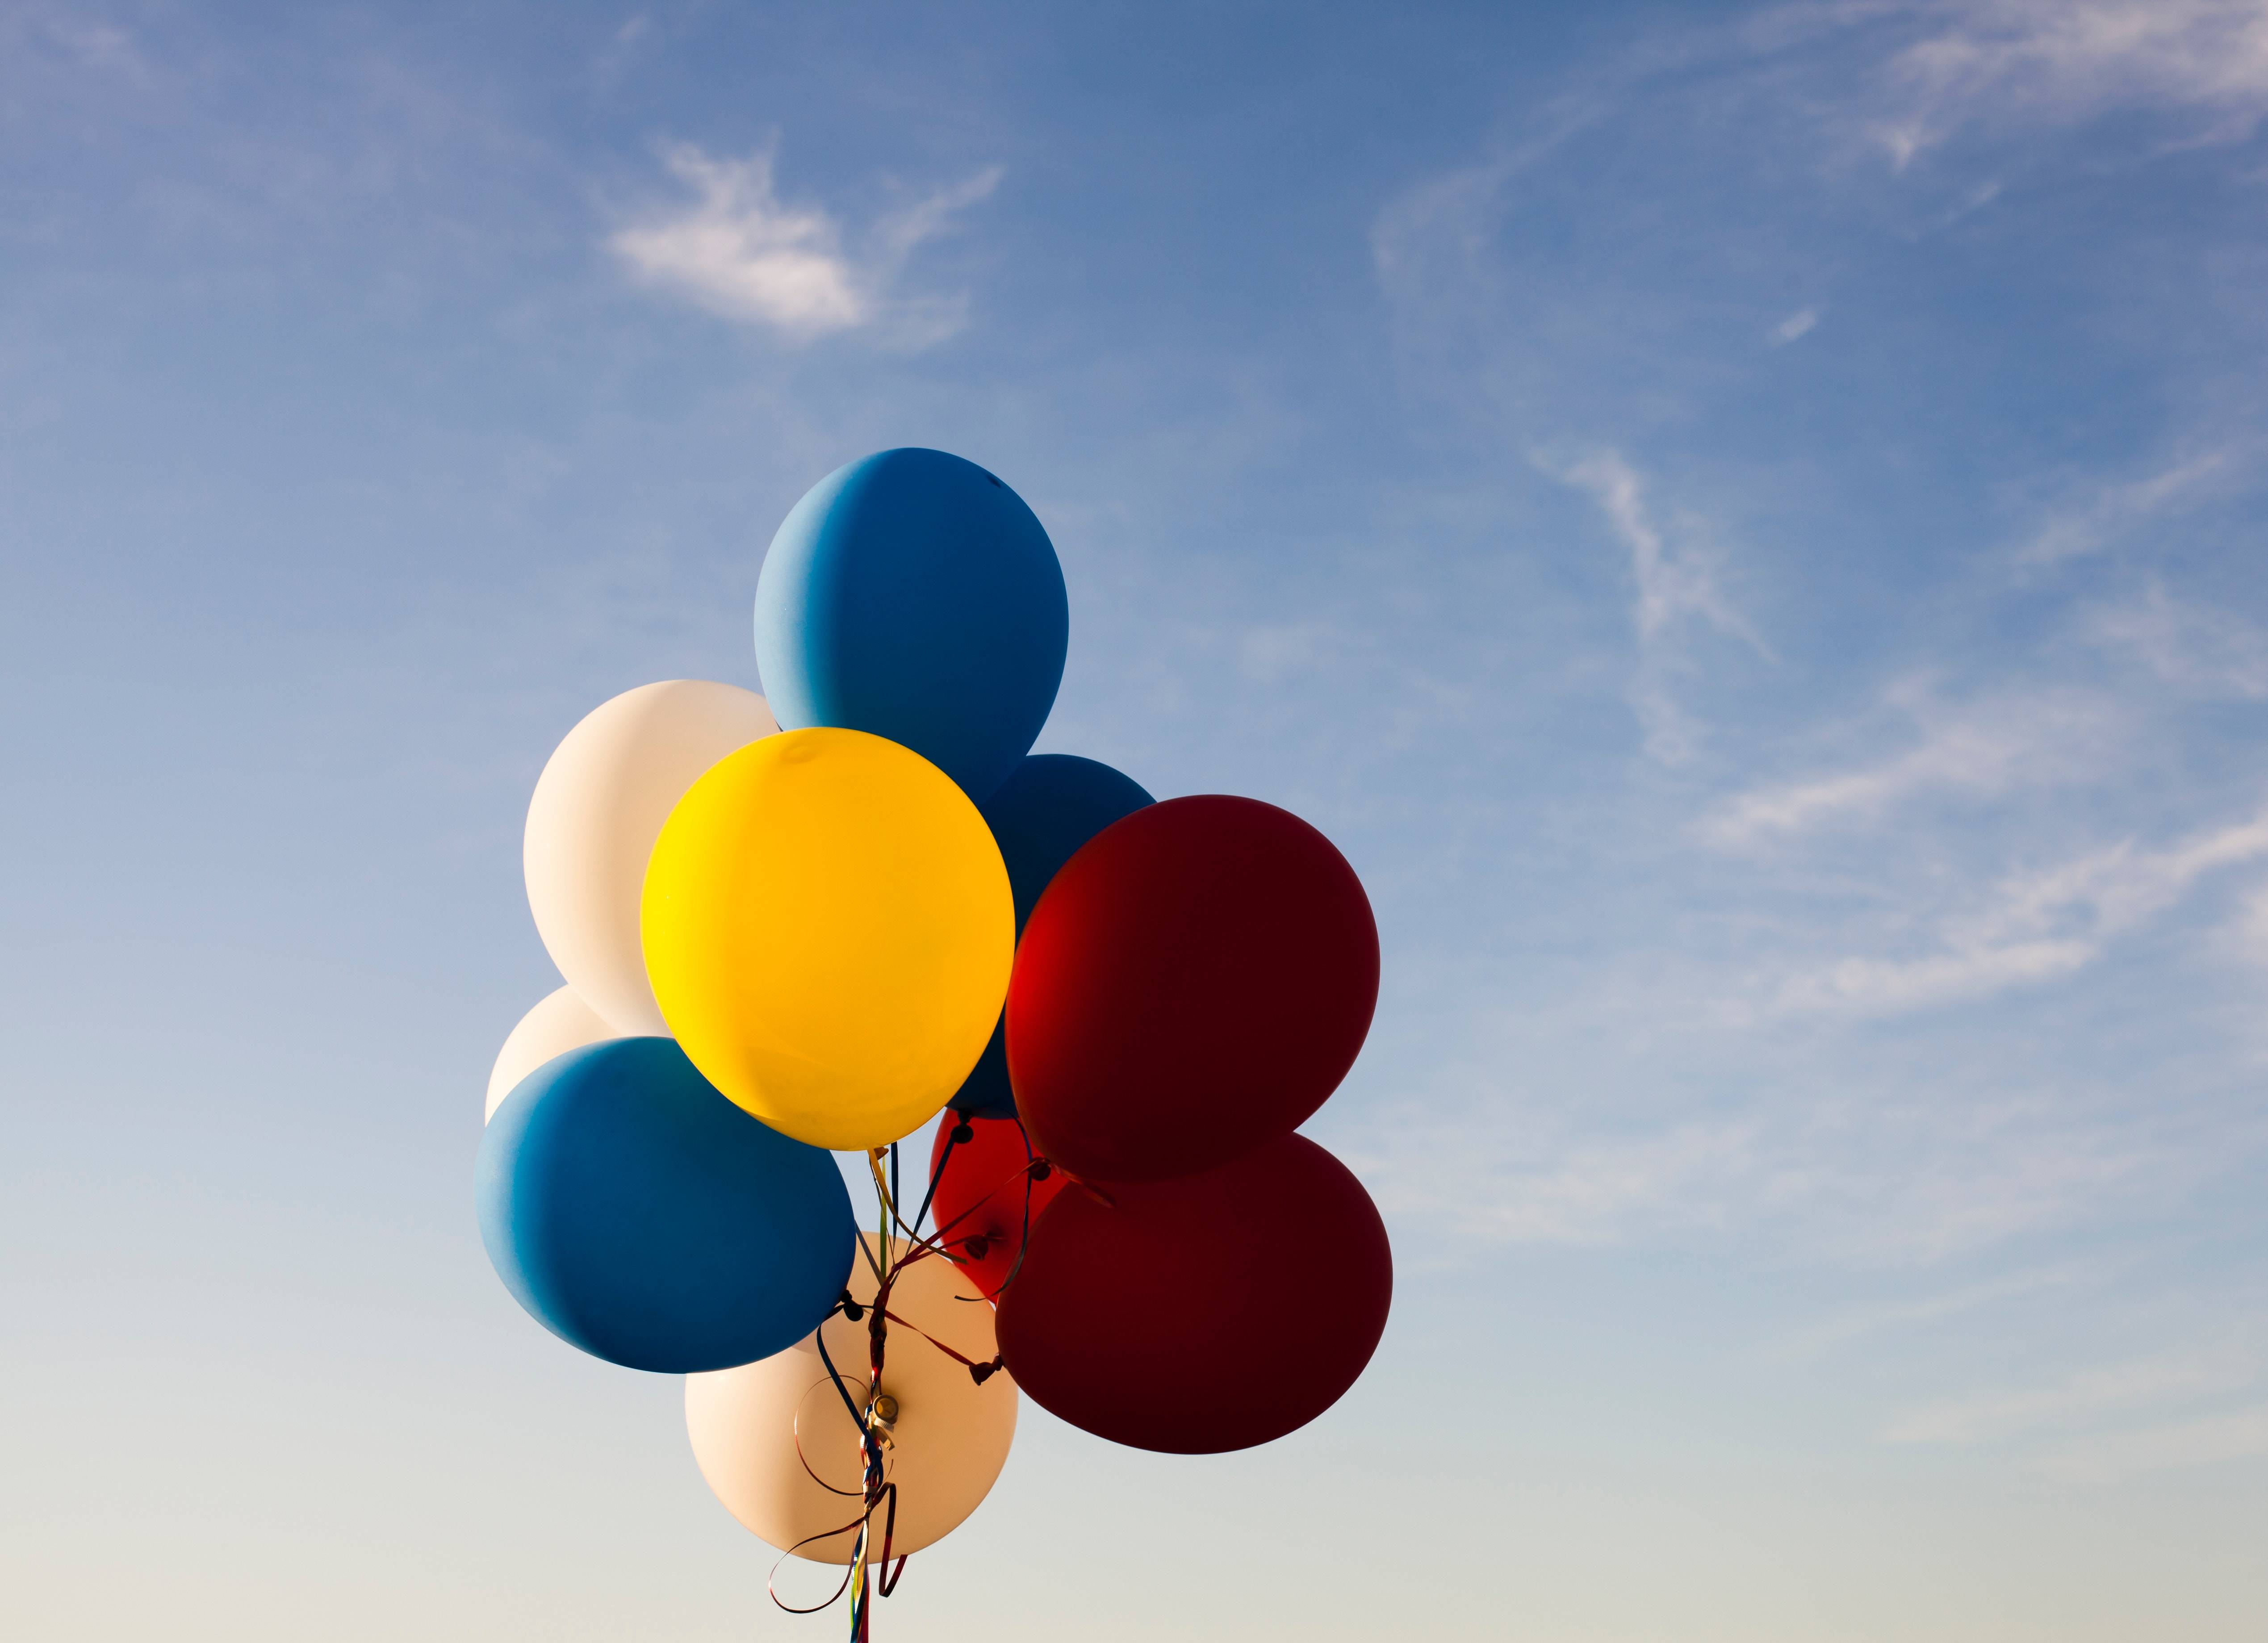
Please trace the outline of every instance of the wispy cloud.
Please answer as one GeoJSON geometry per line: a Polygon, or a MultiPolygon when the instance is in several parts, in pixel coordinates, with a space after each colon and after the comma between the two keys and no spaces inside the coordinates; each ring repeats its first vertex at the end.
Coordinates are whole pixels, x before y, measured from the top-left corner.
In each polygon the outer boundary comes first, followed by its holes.
{"type": "Polygon", "coordinates": [[[2108,770],[2127,720],[2117,704],[2095,694],[2075,690],[2021,691],[1950,707],[1938,701],[1923,683],[1905,682],[1889,692],[1890,704],[1916,721],[1921,738],[1913,747],[1874,763],[1751,788],[1720,803],[1699,825],[1702,837],[1720,848],[1740,848],[1813,831],[1828,824],[1859,825],[1875,822],[1903,804],[1933,792],[1992,796],[2025,787],[2095,778],[2108,770]]]}
{"type": "Polygon", "coordinates": [[[1817,307],[1807,306],[1789,314],[1771,328],[1767,339],[1772,346],[1783,346],[1800,339],[1815,329],[1821,318],[1821,312],[1817,307]]]}
{"type": "Polygon", "coordinates": [[[2015,549],[2015,559],[2022,566],[2048,566],[2108,549],[2141,532],[2153,522],[2179,513],[2257,481],[2264,448],[2257,438],[2224,443],[2190,455],[2142,478],[2110,483],[2057,508],[2015,549]]]}
{"type": "Polygon", "coordinates": [[[946,231],[955,212],[990,195],[1003,173],[994,167],[875,220],[853,249],[839,220],[818,205],[785,205],[777,195],[772,154],[762,151],[740,160],[719,160],[687,144],[666,151],[666,168],[694,192],[691,203],[655,211],[612,234],[608,246],[641,281],[677,293],[727,319],[758,324],[799,341],[859,328],[880,328],[895,340],[917,346],[948,337],[966,322],[962,298],[902,296],[895,288],[915,248],[946,231]]]}
{"type": "Polygon", "coordinates": [[[1447,1219],[1460,1235],[1497,1243],[1606,1244],[1621,1241],[1640,1227],[1718,1220],[1758,1170],[1754,1127],[1744,1122],[1696,1121],[1664,1130],[1624,1134],[1563,1135],[1548,1124],[1513,1127],[1497,1123],[1403,1124],[1344,1149],[1388,1212],[1447,1219]]]}
{"type": "Polygon", "coordinates": [[[2268,696],[2268,633],[2229,612],[2176,600],[2161,583],[2153,583],[2133,602],[2097,609],[2089,626],[2098,643],[2132,653],[2159,678],[2187,694],[2206,697],[2257,700],[2268,696]]]}
{"type": "Polygon", "coordinates": [[[1690,519],[1681,519],[1678,540],[1673,544],[1649,504],[1646,480],[1619,452],[1603,449],[1565,463],[1538,456],[1536,467],[1590,496],[1628,553],[1635,596],[1631,613],[1642,659],[1630,695],[1651,755],[1668,764],[1687,763],[1697,751],[1698,730],[1671,689],[1671,677],[1684,666],[1683,655],[1670,649],[1692,623],[1738,640],[1768,660],[1772,653],[1748,620],[1735,608],[1721,586],[1722,557],[1690,519]]]}
{"type": "Polygon", "coordinates": [[[1848,1308],[1792,1334],[1771,1355],[1796,1359],[1814,1357],[1859,1339],[1938,1323],[2049,1291],[2077,1287],[2101,1281],[2106,1274],[2103,1266],[2070,1263],[2049,1268],[2024,1271],[1915,1298],[1848,1308]]]}
{"type": "Polygon", "coordinates": [[[2038,1460],[2038,1470],[2054,1481],[2079,1484],[2107,1484],[2152,1472],[2214,1465],[2268,1455],[2268,1403],[2235,1411],[2076,1440],[2051,1448],[2038,1460]]]}
{"type": "Polygon", "coordinates": [[[1941,950],[1911,959],[1854,957],[1789,977],[1780,985],[1777,1003],[1780,1011],[1889,1013],[1984,998],[2015,985],[2058,979],[2097,960],[2112,940],[2174,906],[2204,876],[2219,869],[2268,858],[2268,810],[2250,820],[2210,832],[2172,848],[2153,852],[2127,840],[2047,870],[2005,880],[1985,907],[1941,922],[1941,950]]]}
{"type": "Polygon", "coordinates": [[[2159,108],[2196,112],[2208,122],[2198,136],[2232,140],[2250,131],[2268,111],[2268,11],[2255,0],[1956,0],[1953,3],[1871,10],[1919,16],[1926,33],[1890,57],[1883,70],[1890,107],[1874,122],[1874,136],[1900,168],[1968,126],[2015,122],[2073,124],[2121,109],[2159,108]]]}
{"type": "Polygon", "coordinates": [[[2232,1352],[2198,1354],[2171,1354],[2079,1371],[2043,1387],[1992,1391],[1929,1404],[1896,1418],[1882,1433],[1885,1441],[1901,1444],[1965,1445],[1994,1440],[2036,1431],[2087,1424],[2103,1416],[2247,1386],[2257,1378],[2257,1366],[2246,1355],[2232,1352]]]}

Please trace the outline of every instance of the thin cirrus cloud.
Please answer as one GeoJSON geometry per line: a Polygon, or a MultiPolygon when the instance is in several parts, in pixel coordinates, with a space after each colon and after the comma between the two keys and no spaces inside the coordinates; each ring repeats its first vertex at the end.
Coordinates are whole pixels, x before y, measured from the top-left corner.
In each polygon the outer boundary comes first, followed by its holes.
{"type": "Polygon", "coordinates": [[[2108,772],[2128,717],[2117,704],[2090,691],[2063,689],[2013,692],[1950,711],[1934,701],[1922,684],[1908,682],[1889,691],[1890,704],[1912,716],[1921,730],[1920,740],[1906,750],[1873,763],[1752,787],[1722,800],[1698,825],[1701,837],[1719,849],[1742,849],[1816,831],[1823,827],[1873,824],[1900,806],[1927,795],[1954,793],[1991,798],[2023,787],[2095,780],[2108,772]]]}
{"type": "MultiPolygon", "coordinates": [[[[2050,308],[2080,348],[2111,319],[2149,338],[2167,301],[2095,262],[2087,229],[2033,185],[2120,142],[2135,162],[2228,172],[2246,159],[2197,144],[2253,114],[2250,6],[1894,3],[1775,8],[1782,35],[1730,20],[1609,63],[1454,165],[1412,180],[1373,219],[1370,247],[1407,402],[1466,440],[1530,453],[1527,468],[1580,497],[1628,581],[1616,610],[1631,645],[1618,681],[1651,770],[1591,813],[1603,850],[1627,844],[1693,901],[1511,1025],[1476,1012],[1458,1057],[1515,1045],[1521,1071],[1466,1094],[1460,1123],[1422,1146],[1368,1136],[1363,1168],[1394,1206],[1485,1242],[1607,1243],[1786,1217],[1824,1255],[1862,1264],[1943,1262],[2171,1199],[2257,1148],[2233,1115],[2215,1046],[2268,951],[2268,834],[2213,754],[2198,702],[2268,697],[2268,637],[2237,587],[2210,583],[2227,535],[2222,512],[2267,472],[2244,383],[2250,332],[2223,326],[2224,348],[2191,347],[2221,310],[2195,304],[2156,383],[2179,426],[2131,411],[2105,446],[1988,438],[1932,471],[1957,510],[1936,517],[1926,554],[1883,535],[1862,622],[1839,578],[1871,537],[1853,519],[1843,557],[1817,553],[1806,511],[1847,477],[1863,496],[1879,471],[1786,412],[1815,387],[1813,332],[1866,353],[1885,333],[1859,292],[1925,240],[1965,217],[1977,244],[2010,246],[2015,215],[1985,209],[2021,195],[2045,256],[2088,269],[2084,305],[2050,308]],[[2179,1068],[2151,1063],[2155,1049],[2094,1027],[2095,1000],[2117,990],[2154,995],[2198,1052],[2179,1068]],[[2242,964],[2133,974],[2158,933],[2167,952],[2242,964]],[[2070,1031],[2037,1043],[2027,1035],[2042,995],[2069,1006],[2070,1031]],[[1719,188],[1739,188],[1769,232],[1729,225],[1719,188]],[[1659,176],[1643,201],[1591,186],[1599,174],[1659,176]],[[2012,496],[2047,499],[2014,533],[1992,524],[2012,496]],[[1709,896],[1729,882],[1756,892],[1734,916],[1717,917],[1709,896]],[[1568,1047],[1578,1036],[1626,1057],[1602,1070],[1568,1047]],[[1790,174],[1768,158],[1815,147],[1822,165],[1790,174]]],[[[1959,427],[1992,413],[1945,401],[1928,350],[1869,363],[1959,427]]],[[[1949,284],[1933,298],[1949,332],[1989,346],[1993,316],[1949,284]]]]}
{"type": "Polygon", "coordinates": [[[2181,109],[2202,114],[2208,122],[2188,140],[2235,141],[2248,134],[2268,111],[2268,12],[2254,0],[1969,0],[1961,4],[1889,8],[1889,15],[1921,18],[1924,32],[1888,60],[1881,75],[1881,105],[1871,121],[1871,134],[1898,170],[1973,124],[2073,124],[2121,109],[2181,109]]]}
{"type": "Polygon", "coordinates": [[[2094,1435],[2057,1446],[2039,1457],[2036,1469],[2051,1481],[2067,1484],[2112,1485],[2142,1474],[2223,1464],[2268,1455],[2268,1403],[2222,1413],[2094,1435]]]}
{"type": "Polygon", "coordinates": [[[2244,1355],[2228,1352],[2200,1354],[2172,1354],[2078,1371],[2043,1387],[1988,1392],[1932,1403],[1896,1418],[1882,1433],[1885,1442],[1913,1445],[1962,1445],[1996,1440],[2043,1429],[2066,1428],[2121,1411],[2161,1404],[2176,1399],[2240,1389],[2257,1380],[2257,1367],[2244,1355]]]}
{"type": "Polygon", "coordinates": [[[2101,485],[2051,512],[2017,548],[2014,557],[2021,566],[2049,566],[2104,551],[2143,531],[2154,521],[2187,512],[2215,497],[2230,494],[2257,481],[2263,446],[2257,438],[2230,441],[2183,458],[2151,475],[2101,485]]]}
{"type": "Polygon", "coordinates": [[[833,214],[816,205],[791,206],[777,197],[773,155],[764,151],[737,160],[714,158],[695,145],[679,144],[666,151],[666,168],[695,195],[691,202],[655,210],[613,233],[608,247],[640,282],[685,298],[724,318],[763,327],[795,342],[862,329],[916,348],[943,340],[966,323],[966,298],[907,292],[902,289],[908,260],[918,247],[950,230],[956,213],[992,194],[1003,173],[995,166],[878,218],[855,238],[833,214]]]}
{"type": "Polygon", "coordinates": [[[1771,650],[1728,597],[1722,586],[1722,559],[1703,534],[1698,521],[1680,516],[1675,542],[1665,530],[1649,501],[1646,478],[1620,453],[1608,448],[1565,462],[1541,456],[1533,459],[1538,469],[1589,495],[1629,556],[1634,596],[1631,615],[1639,646],[1639,662],[1628,694],[1650,757],[1673,767],[1693,760],[1703,740],[1698,724],[1679,700],[1675,681],[1690,667],[1685,632],[1695,624],[1741,642],[1764,659],[1771,659],[1771,650]]]}
{"type": "Polygon", "coordinates": [[[2115,940],[2174,907],[2210,873],[2268,858],[2268,809],[2248,820],[2209,831],[2168,849],[2149,851],[2127,840],[2042,871],[2004,880],[1984,907],[1940,922],[1940,950],[1910,960],[1852,957],[1783,980],[1776,1002],[1779,1012],[1885,1014],[1977,999],[2016,985],[2059,978],[2095,961],[2115,940]]]}
{"type": "Polygon", "coordinates": [[[2153,581],[2133,600],[2097,609],[2089,624],[2090,637],[2105,648],[2129,653],[2161,681],[2191,696],[2209,699],[2258,700],[2268,696],[2268,634],[2230,613],[2174,598],[2161,582],[2153,581]]]}

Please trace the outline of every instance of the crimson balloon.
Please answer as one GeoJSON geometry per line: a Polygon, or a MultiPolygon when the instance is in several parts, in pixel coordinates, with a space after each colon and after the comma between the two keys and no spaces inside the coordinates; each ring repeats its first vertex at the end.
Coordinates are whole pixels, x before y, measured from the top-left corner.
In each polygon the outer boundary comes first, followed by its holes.
{"type": "Polygon", "coordinates": [[[1330,1406],[1359,1377],[1380,1341],[1390,1305],[1393,1270],[1388,1236],[1372,1200],[1351,1172],[1322,1147],[1295,1134],[1280,1138],[1222,1168],[1189,1178],[1064,1190],[1035,1227],[1020,1273],[1000,1299],[996,1329],[1005,1366],[1023,1392],[1069,1423],[1115,1442],[1171,1454],[1219,1453],[1268,1442],[1303,1426],[1330,1406]]]}
{"type": "Polygon", "coordinates": [[[946,1146],[954,1124],[941,1121],[932,1148],[931,1172],[937,1183],[932,1216],[950,1256],[988,1298],[998,1297],[1014,1269],[1027,1229],[1064,1186],[1066,1178],[1058,1171],[1032,1182],[1027,1168],[1034,1154],[1014,1118],[967,1116],[972,1138],[946,1146]]]}
{"type": "Polygon", "coordinates": [[[1371,908],[1353,869],[1320,832],[1285,810],[1251,799],[1203,794],[1138,809],[1096,835],[1056,874],[1025,926],[1007,997],[1007,1054],[1018,1109],[1041,1151],[1082,1179],[1121,1182],[1160,1179],[1211,1169],[1294,1129],[1327,1099],[1351,1065],[1369,1027],[1379,983],[1379,945],[1371,908]]]}

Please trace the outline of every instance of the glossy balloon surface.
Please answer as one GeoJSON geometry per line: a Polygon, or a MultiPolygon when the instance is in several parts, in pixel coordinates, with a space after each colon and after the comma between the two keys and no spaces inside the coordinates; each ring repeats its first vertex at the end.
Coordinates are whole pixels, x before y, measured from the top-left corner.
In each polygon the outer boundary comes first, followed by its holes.
{"type": "Polygon", "coordinates": [[[774,1132],[721,1096],[668,1038],[628,1037],[591,1045],[549,1061],[507,1097],[484,1132],[475,1167],[480,1229],[493,1266],[523,1307],[549,1330],[587,1352],[630,1367],[669,1374],[716,1369],[769,1356],[809,1333],[842,1291],[857,1237],[848,1192],[830,1155],[774,1132]]]}
{"type": "MultiPolygon", "coordinates": [[[[747,1529],[773,1546],[815,1563],[848,1563],[856,1536],[841,1530],[859,1516],[865,1470],[862,1440],[844,1399],[863,1413],[868,1405],[869,1324],[836,1315],[820,1330],[840,1382],[834,1381],[812,1337],[759,1363],[687,1378],[686,1419],[696,1459],[716,1496],[747,1529]]],[[[892,1555],[920,1551],[954,1529],[983,1500],[1005,1462],[1016,1426],[1018,1392],[1011,1376],[996,1372],[979,1385],[964,1365],[939,1351],[924,1334],[977,1363],[995,1357],[992,1308],[977,1301],[964,1275],[942,1260],[928,1256],[906,1267],[895,1283],[887,1310],[902,1322],[887,1327],[880,1392],[896,1404],[886,1455],[886,1477],[898,1490],[892,1555]]],[[[864,1257],[856,1262],[850,1289],[862,1306],[871,1303],[879,1286],[864,1257]]],[[[870,1555],[881,1556],[884,1514],[877,1513],[870,1555]]]]}
{"type": "Polygon", "coordinates": [[[615,1028],[589,1007],[571,987],[562,986],[538,1002],[512,1031],[493,1064],[485,1098],[484,1123],[523,1079],[552,1058],[569,1050],[618,1035],[615,1028]]]}
{"type": "MultiPolygon", "coordinates": [[[[1026,758],[1010,777],[980,808],[1000,849],[1012,883],[1019,934],[1040,897],[1060,868],[1092,837],[1122,817],[1154,802],[1148,792],[1109,765],[1074,755],[1037,755],[1026,758]]],[[[1006,1057],[1004,1016],[969,1077],[949,1103],[957,1110],[1008,1116],[1016,1111],[1006,1057]]]]}
{"type": "Polygon", "coordinates": [[[1066,1184],[1066,1178],[1057,1170],[1033,1182],[1028,1167],[1032,1157],[1022,1131],[1013,1118],[972,1116],[967,1120],[971,1139],[947,1146],[954,1125],[950,1113],[939,1125],[931,1151],[930,1169],[937,1183],[931,1221],[952,1256],[987,1298],[997,1298],[1010,1278],[1027,1233],[1066,1184]]]}
{"type": "Polygon", "coordinates": [[[1217,1171],[1165,1183],[1113,1184],[1110,1205],[1076,1185],[1057,1197],[1035,1227],[1022,1270],[1000,1300],[997,1329],[1004,1359],[1027,1395],[1066,1421],[1114,1442],[1169,1453],[1212,1453],[1252,1447],[1292,1432],[1326,1411],[1358,1378],[1381,1339],[1391,1301],[1392,1263],[1386,1232],[1366,1191],[1328,1151],[1297,1135],[1282,1138],[1217,1171]]]}
{"type": "Polygon", "coordinates": [[[674,805],[704,771],[725,755],[778,729],[763,697],[739,687],[711,681],[675,680],[639,687],[605,702],[575,726],[549,759],[531,799],[524,836],[523,863],[529,903],[541,937],[564,979],[591,1009],[621,1035],[660,1035],[667,1031],[645,975],[639,929],[641,889],[649,854],[674,805]]]}
{"type": "Polygon", "coordinates": [[[940,451],[902,447],[863,458],[823,478],[792,510],[770,544],[759,577],[755,611],[755,654],[774,709],[784,727],[836,726],[866,731],[907,746],[942,768],[974,798],[984,799],[1012,774],[1044,724],[1061,679],[1068,637],[1068,605],[1059,563],[1043,527],[1018,495],[984,468],[940,451]]]}
{"type": "Polygon", "coordinates": [[[1380,951],[1370,905],[1351,867],[1324,836],[1293,814],[1255,799],[1209,795],[1171,799],[1137,811],[1099,833],[1055,875],[1022,933],[1006,1009],[1006,1054],[1019,1111],[1039,1149],[1080,1177],[1116,1181],[1160,1179],[1212,1168],[1295,1128],[1331,1094],[1359,1052],[1376,1002],[1380,951]]]}
{"type": "Polygon", "coordinates": [[[814,729],[780,733],[721,760],[687,792],[663,829],[646,870],[643,925],[647,969],[667,1024],[690,1058],[725,1094],[781,1132],[817,1146],[853,1151],[896,1140],[935,1113],[969,1075],[998,1016],[1013,954],[1013,910],[1005,868],[976,806],[932,763],[897,744],[853,730],[814,729]]]}

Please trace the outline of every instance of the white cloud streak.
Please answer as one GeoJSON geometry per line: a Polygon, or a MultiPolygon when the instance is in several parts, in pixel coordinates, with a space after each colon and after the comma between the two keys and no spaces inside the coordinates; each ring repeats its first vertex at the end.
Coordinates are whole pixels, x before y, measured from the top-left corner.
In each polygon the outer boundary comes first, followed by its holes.
{"type": "Polygon", "coordinates": [[[2257,439],[2245,439],[2191,454],[2144,478],[2110,483],[2051,513],[2015,550],[2019,565],[2048,566],[2105,551],[2136,534],[2154,520],[2179,514],[2213,498],[2243,488],[2257,477],[2262,446],[2257,439]]]}
{"type": "Polygon", "coordinates": [[[2268,1404],[2192,1419],[2093,1436],[2055,1448],[2041,1457],[2036,1470],[2054,1482],[2092,1485],[2114,1484],[2146,1473],[2216,1465],[2268,1455],[2268,1404]]]}
{"type": "Polygon", "coordinates": [[[2268,633],[2225,611],[2185,603],[2171,598],[2162,585],[2153,583],[2137,602],[2097,610],[2090,626],[2096,642],[2131,653],[2160,679],[2188,695],[2210,698],[2257,700],[2268,697],[2268,633]]]}
{"type": "Polygon", "coordinates": [[[2086,1424],[2102,1416],[2242,1387],[2256,1380],[2256,1367],[2244,1357],[2230,1354],[2188,1355],[2174,1354],[2084,1370],[2045,1387],[1990,1392],[1930,1404],[1895,1419],[1881,1435],[1886,1442],[1918,1445],[1971,1445],[2036,1431],[2086,1424]]]}
{"type": "Polygon", "coordinates": [[[2048,870],[2006,880],[1986,907],[1941,924],[1942,951],[1909,960],[1853,957],[1786,979],[1779,989],[1776,1006],[1782,1012],[1885,1014],[1981,998],[2017,985],[2059,979],[2096,961],[2111,941],[2174,906],[2201,878],[2220,869],[2268,858],[2268,810],[2249,821],[2216,830],[2162,851],[2144,851],[2128,840],[2048,870]]]}
{"type": "Polygon", "coordinates": [[[2016,693],[1950,710],[1932,702],[1921,685],[1908,683],[1891,692],[1890,701],[1919,721],[1922,740],[1906,751],[1869,765],[1762,786],[1724,800],[1699,826],[1702,837],[1719,848],[1738,849],[1813,831],[1830,824],[1854,825],[1875,822],[1903,804],[1935,792],[1993,796],[2023,787],[2090,779],[2104,773],[2126,719],[2117,705],[2098,696],[2073,690],[2016,693]]]}
{"type": "Polygon", "coordinates": [[[2051,1268],[2022,1271],[1914,1299],[1850,1308],[1796,1332],[1770,1355],[1799,1359],[1819,1356],[1857,1340],[1935,1323],[2049,1291],[2078,1287],[2100,1282],[2106,1274],[2101,1267],[2073,1264],[2051,1268]]]}
{"type": "Polygon", "coordinates": [[[1809,334],[1817,325],[1822,315],[1819,309],[1808,306],[1789,314],[1772,328],[1767,339],[1775,348],[1791,343],[1809,334]]]}
{"type": "Polygon", "coordinates": [[[1651,756],[1671,766],[1690,762],[1698,750],[1699,731],[1670,688],[1670,677],[1682,665],[1678,630],[1696,623],[1742,643],[1768,660],[1772,653],[1744,616],[1734,608],[1720,586],[1721,560],[1688,522],[1673,546],[1648,504],[1645,478],[1617,452],[1605,449],[1563,465],[1535,458],[1537,468],[1590,496],[1628,553],[1635,591],[1632,615],[1642,659],[1629,695],[1651,756]]]}
{"type": "Polygon", "coordinates": [[[1889,107],[1874,121],[1872,136],[1900,170],[1970,125],[2073,124],[2124,109],[2167,109],[2200,113],[2208,122],[2195,140],[2235,140],[2249,133],[2268,110],[2268,6],[2257,0],[1964,0],[1917,9],[1929,32],[1890,57],[1882,72],[1889,107]]]}
{"type": "Polygon", "coordinates": [[[615,232],[608,246],[640,281],[681,296],[725,318],[762,325],[799,342],[860,328],[879,328],[915,347],[944,339],[965,323],[965,306],[959,298],[901,298],[894,289],[914,249],[946,231],[955,212],[990,195],[1003,174],[997,166],[876,220],[854,254],[839,222],[821,207],[784,205],[777,195],[772,155],[762,151],[741,160],[717,160],[693,145],[677,145],[666,152],[666,165],[696,195],[689,204],[656,212],[615,232]]]}

